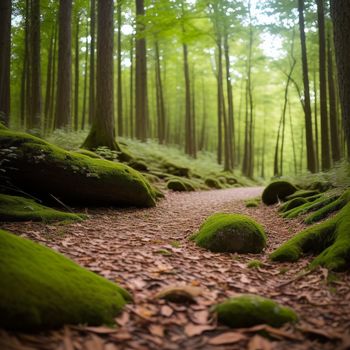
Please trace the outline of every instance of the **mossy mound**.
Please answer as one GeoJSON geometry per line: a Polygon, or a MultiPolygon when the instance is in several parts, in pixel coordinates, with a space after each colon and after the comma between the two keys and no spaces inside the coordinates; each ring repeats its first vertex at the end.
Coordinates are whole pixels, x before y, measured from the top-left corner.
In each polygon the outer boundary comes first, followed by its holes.
{"type": "Polygon", "coordinates": [[[179,179],[172,179],[167,182],[167,188],[172,190],[175,191],[181,191],[179,192],[188,191],[195,191],[195,189],[193,185],[188,181],[184,181],[179,179]]]}
{"type": "Polygon", "coordinates": [[[81,215],[59,211],[42,205],[34,201],[34,200],[22,197],[0,194],[0,221],[42,221],[46,222],[57,221],[78,221],[84,219],[85,215],[81,215]]]}
{"type": "Polygon", "coordinates": [[[202,225],[197,233],[192,236],[192,238],[196,243],[199,246],[215,252],[244,253],[259,253],[266,247],[266,237],[263,228],[253,220],[247,216],[235,214],[228,214],[218,213],[208,217],[202,225]]]}
{"type": "Polygon", "coordinates": [[[74,152],[69,152],[50,144],[39,138],[23,133],[6,130],[0,130],[0,148],[11,149],[11,157],[6,154],[7,160],[5,167],[6,175],[15,186],[42,199],[46,199],[50,194],[65,202],[98,205],[131,205],[145,207],[154,206],[156,197],[154,190],[143,176],[133,169],[123,164],[100,159],[93,159],[87,156],[78,154],[74,152]]]}
{"type": "Polygon", "coordinates": [[[342,209],[333,217],[320,224],[312,226],[309,228],[300,232],[272,253],[269,257],[274,261],[296,261],[304,254],[319,254],[310,265],[311,268],[321,265],[331,270],[339,271],[349,269],[350,265],[350,190],[348,190],[338,199],[326,206],[321,208],[317,216],[317,220],[321,218],[325,215],[342,207],[342,209]]]}
{"type": "Polygon", "coordinates": [[[320,192],[324,192],[332,188],[333,186],[331,182],[327,181],[315,181],[306,187],[310,190],[317,190],[320,192]]]}
{"type": "Polygon", "coordinates": [[[25,331],[35,331],[60,327],[66,324],[81,324],[98,325],[106,323],[112,323],[115,316],[131,298],[127,291],[115,284],[81,267],[72,261],[50,249],[26,239],[14,235],[4,231],[0,231],[0,278],[1,282],[0,295],[0,328],[25,331]]]}
{"type": "Polygon", "coordinates": [[[176,176],[189,178],[191,174],[191,172],[189,168],[179,165],[173,162],[168,161],[163,159],[164,160],[160,163],[160,167],[167,173],[176,176]]]}
{"type": "Polygon", "coordinates": [[[227,184],[232,185],[230,186],[237,184],[238,182],[238,180],[234,177],[230,176],[226,176],[226,180],[227,184]]]}
{"type": "Polygon", "coordinates": [[[254,295],[247,294],[231,298],[215,306],[213,310],[217,313],[219,321],[233,328],[239,328],[250,327],[259,324],[267,324],[274,327],[279,327],[288,322],[296,322],[298,318],[295,312],[290,308],[282,306],[273,300],[254,295]]]}
{"type": "Polygon", "coordinates": [[[222,189],[223,187],[217,179],[210,177],[205,179],[205,185],[209,187],[210,188],[218,189],[222,189]]]}
{"type": "Polygon", "coordinates": [[[78,150],[74,152],[80,154],[81,154],[89,157],[95,159],[104,159],[101,156],[92,151],[85,149],[78,149],[78,150]]]}
{"type": "Polygon", "coordinates": [[[260,199],[257,198],[255,199],[246,200],[245,202],[245,206],[248,208],[253,208],[258,207],[260,203],[260,199]]]}
{"type": "Polygon", "coordinates": [[[320,194],[319,191],[315,190],[297,190],[296,192],[291,195],[287,196],[286,199],[287,200],[291,200],[297,198],[306,198],[313,197],[320,194]]]}
{"type": "Polygon", "coordinates": [[[296,192],[298,190],[297,189],[294,185],[289,182],[285,181],[277,181],[270,183],[264,190],[262,196],[262,201],[267,205],[271,205],[276,203],[280,200],[283,200],[288,196],[296,192]]]}
{"type": "Polygon", "coordinates": [[[294,198],[290,200],[289,200],[282,205],[279,209],[279,211],[284,212],[286,212],[290,210],[309,202],[304,198],[300,197],[296,197],[298,198],[294,198]]]}
{"type": "Polygon", "coordinates": [[[130,161],[129,160],[128,165],[131,167],[136,170],[141,171],[148,171],[148,167],[146,163],[140,160],[134,159],[130,161]]]}

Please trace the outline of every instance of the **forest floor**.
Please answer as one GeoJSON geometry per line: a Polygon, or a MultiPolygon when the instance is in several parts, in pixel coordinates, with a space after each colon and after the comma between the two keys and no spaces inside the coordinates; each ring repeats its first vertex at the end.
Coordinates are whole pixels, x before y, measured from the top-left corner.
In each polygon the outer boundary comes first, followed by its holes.
{"type": "Polygon", "coordinates": [[[267,207],[261,204],[258,208],[245,208],[244,200],[260,195],[263,188],[238,188],[232,189],[185,193],[169,193],[154,209],[88,209],[89,219],[83,222],[64,225],[56,224],[45,225],[37,223],[2,223],[1,227],[30,238],[59,251],[84,266],[128,289],[134,295],[134,303],[127,306],[124,311],[116,320],[119,328],[99,327],[67,326],[63,329],[37,335],[0,332],[0,349],[114,350],[119,349],[247,349],[251,350],[288,349],[332,349],[343,350],[350,349],[350,273],[335,274],[321,268],[311,272],[304,271],[311,258],[306,258],[296,263],[271,263],[268,259],[269,253],[304,227],[301,218],[288,222],[279,216],[276,207],[267,207]],[[243,213],[252,216],[264,226],[268,237],[268,246],[264,253],[256,255],[244,255],[212,253],[196,246],[188,238],[200,225],[206,217],[215,212],[243,213]],[[272,298],[295,309],[300,318],[299,323],[278,329],[265,326],[234,330],[218,324],[209,312],[210,306],[238,293],[250,293],[272,298]],[[155,294],[167,286],[180,284],[196,287],[201,293],[192,304],[177,304],[155,298],[155,294]],[[258,268],[248,268],[246,263],[256,258],[264,264],[258,268]]]}

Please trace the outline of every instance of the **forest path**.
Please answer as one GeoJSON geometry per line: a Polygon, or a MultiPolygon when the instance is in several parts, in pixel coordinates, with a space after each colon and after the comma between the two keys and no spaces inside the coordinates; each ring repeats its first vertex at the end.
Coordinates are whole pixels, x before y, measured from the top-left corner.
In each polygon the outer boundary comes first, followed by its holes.
{"type": "Polygon", "coordinates": [[[30,337],[18,334],[12,335],[0,333],[0,337],[11,343],[17,342],[30,348],[71,350],[76,349],[96,350],[135,349],[300,349],[335,349],[339,344],[339,340],[350,328],[350,274],[337,275],[338,280],[331,284],[327,283],[328,272],[322,268],[301,277],[297,274],[306,267],[308,260],[304,259],[297,263],[274,264],[268,261],[268,253],[305,226],[300,219],[288,222],[280,218],[275,207],[246,208],[243,200],[261,195],[262,188],[256,187],[185,193],[168,192],[155,208],[143,209],[89,209],[90,219],[79,223],[64,225],[45,225],[37,223],[4,223],[2,227],[47,245],[70,257],[80,264],[118,283],[132,292],[136,303],[127,306],[123,314],[116,319],[120,327],[115,331],[104,328],[70,327],[45,335],[30,337]],[[280,331],[268,330],[272,338],[261,345],[261,339],[254,330],[243,330],[234,334],[226,327],[218,325],[208,312],[210,306],[238,293],[252,293],[272,298],[295,309],[302,319],[297,328],[288,325],[280,331]],[[207,216],[216,212],[240,213],[252,216],[264,226],[268,237],[268,247],[262,255],[244,255],[212,253],[197,247],[187,239],[200,225],[207,216]],[[176,304],[153,298],[164,286],[184,284],[200,288],[202,295],[196,298],[196,303],[188,305],[176,304]],[[257,269],[249,269],[246,264],[255,258],[265,264],[257,269]],[[222,338],[214,338],[220,334],[231,332],[222,338]]]}

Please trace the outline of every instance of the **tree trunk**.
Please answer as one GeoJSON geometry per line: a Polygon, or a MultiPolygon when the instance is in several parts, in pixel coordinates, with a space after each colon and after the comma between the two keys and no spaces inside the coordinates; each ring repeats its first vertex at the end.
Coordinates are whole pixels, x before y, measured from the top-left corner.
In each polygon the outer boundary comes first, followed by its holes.
{"type": "Polygon", "coordinates": [[[55,123],[55,128],[68,128],[71,121],[71,78],[72,74],[71,69],[71,24],[72,0],[60,0],[59,11],[59,27],[58,50],[58,61],[57,84],[56,110],[55,123]]]}
{"type": "Polygon", "coordinates": [[[316,74],[317,76],[317,70],[315,66],[314,69],[314,81],[313,85],[314,89],[314,116],[315,136],[315,171],[319,171],[320,166],[319,165],[319,141],[318,122],[318,102],[317,93],[318,95],[317,86],[317,79],[316,74]]]}
{"type": "Polygon", "coordinates": [[[96,28],[95,30],[96,24],[96,0],[91,0],[90,3],[90,58],[89,81],[89,123],[91,126],[95,113],[96,88],[95,69],[95,38],[96,28]]]}
{"type": "Polygon", "coordinates": [[[31,0],[30,21],[30,58],[31,66],[30,64],[31,80],[31,99],[29,121],[28,129],[40,129],[41,125],[41,76],[40,63],[41,59],[40,54],[40,0],[31,0]]]}
{"type": "Polygon", "coordinates": [[[135,47],[136,47],[135,90],[135,106],[136,128],[136,137],[142,141],[146,141],[149,129],[148,120],[147,86],[147,67],[146,44],[146,40],[144,36],[142,36],[144,31],[144,25],[141,19],[145,15],[144,4],[144,0],[136,0],[136,14],[137,18],[136,23],[136,32],[137,34],[135,47]]]}
{"type": "Polygon", "coordinates": [[[123,109],[122,88],[122,77],[121,54],[121,34],[122,36],[121,27],[121,4],[122,0],[117,0],[117,56],[117,110],[118,132],[118,136],[124,136],[123,123],[123,109]]]}
{"type": "Polygon", "coordinates": [[[306,150],[307,156],[307,167],[309,171],[313,173],[316,171],[315,160],[315,156],[313,139],[312,124],[312,116],[310,99],[309,80],[309,74],[307,57],[306,40],[305,32],[304,15],[304,0],[298,0],[299,25],[300,31],[300,37],[302,57],[303,80],[304,88],[304,101],[305,123],[306,150]]]}
{"type": "Polygon", "coordinates": [[[131,35],[130,44],[130,113],[129,117],[130,121],[130,136],[132,139],[135,135],[134,109],[135,107],[134,104],[134,49],[134,42],[133,35],[131,35]]]}
{"type": "Polygon", "coordinates": [[[328,119],[327,104],[327,91],[326,68],[326,45],[325,32],[324,9],[324,0],[316,0],[317,4],[318,25],[319,33],[319,65],[320,87],[320,103],[321,125],[321,136],[322,170],[326,170],[330,168],[330,158],[329,135],[328,119]]]}
{"type": "Polygon", "coordinates": [[[329,101],[329,105],[330,111],[329,115],[330,121],[331,145],[332,149],[332,159],[334,163],[340,160],[340,148],[338,128],[338,117],[336,105],[336,98],[334,78],[333,71],[333,54],[332,50],[331,37],[330,39],[331,33],[329,29],[328,32],[328,81],[329,101]]]}
{"type": "Polygon", "coordinates": [[[78,130],[79,110],[79,54],[80,50],[79,45],[79,38],[80,22],[79,13],[76,18],[76,23],[75,44],[75,78],[74,99],[74,130],[76,131],[78,130]]]}
{"type": "Polygon", "coordinates": [[[2,0],[0,4],[0,70],[0,122],[4,122],[6,126],[9,124],[10,112],[10,67],[11,45],[11,17],[12,7],[11,0],[2,0]]]}
{"type": "Polygon", "coordinates": [[[105,146],[113,150],[121,150],[115,140],[114,115],[113,62],[113,42],[114,38],[113,25],[113,0],[98,1],[97,24],[97,53],[96,76],[96,110],[91,129],[89,134],[83,145],[84,148],[95,149],[101,146],[105,146]]]}
{"type": "Polygon", "coordinates": [[[350,38],[349,34],[350,30],[350,2],[346,1],[337,1],[331,0],[331,10],[333,22],[334,34],[334,40],[336,59],[338,71],[338,78],[340,101],[342,109],[343,128],[344,128],[348,154],[347,154],[350,159],[350,64],[349,66],[350,58],[350,38]]]}
{"type": "MultiPolygon", "coordinates": [[[[87,91],[87,86],[88,66],[88,59],[89,47],[88,40],[86,39],[85,46],[85,59],[84,74],[84,78],[83,97],[83,101],[82,116],[81,129],[83,130],[85,129],[86,119],[87,91]]],[[[88,37],[88,29],[87,30],[86,37],[87,39],[88,37]]],[[[86,23],[86,28],[89,28],[88,27],[88,23],[86,23]]]]}

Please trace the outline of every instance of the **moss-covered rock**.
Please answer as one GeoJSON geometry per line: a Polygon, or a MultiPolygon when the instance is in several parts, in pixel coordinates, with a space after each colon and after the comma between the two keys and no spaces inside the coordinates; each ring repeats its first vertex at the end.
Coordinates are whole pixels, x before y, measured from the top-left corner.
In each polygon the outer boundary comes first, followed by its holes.
{"type": "Polygon", "coordinates": [[[205,179],[205,185],[206,185],[210,188],[218,189],[222,189],[223,187],[218,180],[212,177],[210,177],[205,179]]]}
{"type": "Polygon", "coordinates": [[[136,170],[141,171],[148,171],[148,167],[146,163],[143,161],[135,159],[132,160],[128,162],[128,164],[131,167],[136,170]]]}
{"type": "Polygon", "coordinates": [[[309,190],[317,190],[320,192],[324,192],[332,188],[333,186],[331,182],[327,181],[323,181],[319,180],[321,181],[315,181],[311,183],[311,184],[307,186],[309,190]]]}
{"type": "Polygon", "coordinates": [[[296,192],[291,195],[287,196],[286,199],[287,200],[291,200],[297,198],[306,198],[313,197],[320,194],[318,190],[297,190],[296,192]]]}
{"type": "Polygon", "coordinates": [[[89,157],[95,159],[104,159],[101,156],[94,152],[86,149],[78,149],[78,150],[74,152],[80,154],[81,154],[89,157]]]}
{"type": "Polygon", "coordinates": [[[197,233],[192,236],[197,245],[215,252],[244,253],[259,253],[266,247],[266,237],[263,228],[253,220],[247,216],[235,214],[229,214],[217,213],[207,218],[207,219],[202,225],[197,233]]]}
{"type": "Polygon", "coordinates": [[[105,323],[112,323],[115,316],[131,298],[127,291],[115,284],[83,268],[70,260],[50,249],[26,239],[14,235],[4,231],[0,231],[0,328],[13,330],[32,331],[61,327],[65,324],[82,324],[99,325],[105,323]]]}
{"type": "Polygon", "coordinates": [[[325,214],[343,207],[336,215],[320,224],[312,226],[309,228],[300,232],[272,253],[269,257],[274,261],[296,261],[304,254],[319,254],[312,262],[310,266],[312,268],[321,265],[331,270],[344,270],[349,269],[350,265],[350,190],[348,190],[338,199],[330,204],[328,208],[321,208],[321,214],[325,214]]]}
{"type": "Polygon", "coordinates": [[[288,322],[296,322],[298,318],[295,312],[290,308],[282,306],[273,300],[254,295],[247,294],[231,298],[215,306],[213,310],[217,313],[219,321],[233,328],[239,328],[250,327],[259,324],[267,324],[274,327],[279,327],[288,322]]]}
{"type": "Polygon", "coordinates": [[[286,212],[290,210],[309,202],[304,198],[300,197],[296,197],[284,203],[279,209],[279,211],[284,212],[286,212]]]}
{"type": "Polygon", "coordinates": [[[192,183],[188,181],[177,179],[172,179],[167,182],[167,188],[172,190],[174,191],[178,191],[182,192],[187,191],[195,191],[195,189],[192,183]]]}
{"type": "Polygon", "coordinates": [[[250,199],[245,201],[245,206],[248,208],[254,208],[259,206],[260,202],[260,198],[256,198],[254,199],[250,199]]]}
{"type": "Polygon", "coordinates": [[[262,201],[267,205],[271,205],[276,203],[280,200],[283,200],[288,196],[292,194],[297,191],[297,188],[289,182],[285,181],[277,181],[270,183],[264,190],[262,196],[262,201]]]}
{"type": "Polygon", "coordinates": [[[238,181],[235,177],[231,176],[226,176],[226,180],[227,184],[232,185],[230,186],[237,184],[238,182],[238,181]]]}
{"type": "Polygon", "coordinates": [[[191,173],[189,168],[185,167],[170,161],[164,160],[163,160],[160,165],[162,169],[163,170],[167,173],[172,175],[177,176],[189,178],[191,173]]]}
{"type": "Polygon", "coordinates": [[[69,220],[75,221],[82,220],[86,216],[76,214],[59,211],[42,205],[38,203],[31,199],[25,198],[23,197],[0,194],[0,221],[42,221],[46,222],[57,221],[64,221],[69,220]]]}
{"type": "Polygon", "coordinates": [[[12,152],[5,165],[6,175],[14,185],[40,198],[49,197],[49,193],[65,202],[99,205],[118,205],[155,206],[155,192],[146,179],[139,173],[133,169],[120,163],[99,159],[93,159],[87,156],[69,152],[48,143],[41,139],[30,135],[9,130],[0,130],[0,148],[11,149],[12,152]]]}

